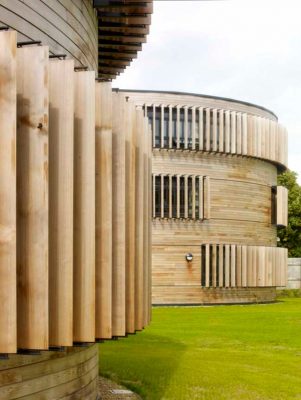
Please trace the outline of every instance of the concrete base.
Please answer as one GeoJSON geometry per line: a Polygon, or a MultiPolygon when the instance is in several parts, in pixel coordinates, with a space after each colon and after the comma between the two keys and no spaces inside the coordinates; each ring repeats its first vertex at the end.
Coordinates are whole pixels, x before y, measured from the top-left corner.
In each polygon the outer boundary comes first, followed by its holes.
{"type": "Polygon", "coordinates": [[[6,360],[0,360],[0,400],[7,400],[17,399],[28,400],[72,400],[97,400],[98,360],[98,345],[91,345],[91,346],[79,348],[71,348],[62,352],[43,352],[39,355],[12,355],[6,360]]]}
{"type": "Polygon", "coordinates": [[[288,261],[288,278],[287,289],[300,289],[301,287],[301,258],[289,258],[288,261]]]}

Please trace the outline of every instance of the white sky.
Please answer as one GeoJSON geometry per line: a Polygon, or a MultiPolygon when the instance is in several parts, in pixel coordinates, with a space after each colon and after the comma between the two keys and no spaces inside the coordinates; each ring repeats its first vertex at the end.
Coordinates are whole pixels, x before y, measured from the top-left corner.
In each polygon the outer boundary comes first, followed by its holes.
{"type": "Polygon", "coordinates": [[[154,1],[154,11],[151,28],[147,41],[138,57],[124,73],[113,82],[114,87],[133,89],[144,89],[191,92],[227,97],[250,102],[263,106],[275,112],[279,118],[279,122],[286,126],[289,132],[289,168],[299,173],[299,182],[301,183],[301,6],[301,0],[236,0],[214,1],[159,1],[154,1]]]}

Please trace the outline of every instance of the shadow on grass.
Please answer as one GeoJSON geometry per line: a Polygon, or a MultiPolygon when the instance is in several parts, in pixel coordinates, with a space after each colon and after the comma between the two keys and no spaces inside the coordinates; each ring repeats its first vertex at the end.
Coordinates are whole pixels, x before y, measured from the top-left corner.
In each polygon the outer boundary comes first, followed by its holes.
{"type": "Polygon", "coordinates": [[[121,340],[116,343],[107,342],[101,345],[99,350],[100,358],[100,375],[101,375],[123,385],[142,396],[143,399],[149,400],[162,399],[172,377],[180,364],[182,356],[187,348],[182,342],[173,340],[167,337],[141,333],[136,337],[131,337],[125,340],[121,340]]]}

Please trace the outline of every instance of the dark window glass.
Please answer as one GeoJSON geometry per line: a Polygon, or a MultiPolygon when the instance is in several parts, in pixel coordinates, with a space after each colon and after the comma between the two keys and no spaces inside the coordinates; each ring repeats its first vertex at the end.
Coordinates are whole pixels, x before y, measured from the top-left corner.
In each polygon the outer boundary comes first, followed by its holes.
{"type": "Polygon", "coordinates": [[[192,109],[188,109],[188,148],[192,148],[192,109]]]}
{"type": "Polygon", "coordinates": [[[199,147],[199,112],[200,111],[196,110],[195,128],[195,147],[198,151],[199,147]]]}
{"type": "Polygon", "coordinates": [[[175,148],[177,147],[177,131],[176,127],[177,117],[177,110],[178,109],[174,108],[172,110],[172,147],[175,148]]]}
{"type": "Polygon", "coordinates": [[[184,109],[180,109],[180,128],[179,126],[180,130],[180,148],[184,148],[184,109]]]}
{"type": "Polygon", "coordinates": [[[169,110],[168,108],[164,108],[164,147],[169,147],[169,110]]]}
{"type": "Polygon", "coordinates": [[[153,144],[153,138],[154,140],[153,134],[154,136],[153,127],[153,107],[147,107],[147,113],[148,121],[151,127],[152,141],[153,144]]]}
{"type": "Polygon", "coordinates": [[[177,177],[172,177],[172,216],[173,218],[177,218],[177,177]]]}
{"type": "Polygon", "coordinates": [[[155,216],[157,217],[161,217],[161,176],[156,176],[155,179],[155,216]]]}
{"type": "Polygon", "coordinates": [[[161,147],[161,107],[156,107],[155,110],[156,115],[155,116],[155,147],[161,147]]]}
{"type": "Polygon", "coordinates": [[[199,210],[199,179],[200,178],[196,177],[195,182],[195,218],[198,219],[199,219],[200,215],[199,210]]]}
{"type": "Polygon", "coordinates": [[[180,177],[180,218],[185,218],[185,179],[184,177],[180,177]]]}
{"type": "Polygon", "coordinates": [[[202,260],[201,267],[201,286],[205,287],[206,283],[206,247],[207,246],[203,245],[201,247],[202,250],[201,255],[202,260]]]}
{"type": "Polygon", "coordinates": [[[192,177],[188,177],[188,218],[191,219],[192,219],[192,216],[193,200],[192,181],[192,177]]]}
{"type": "Polygon", "coordinates": [[[272,187],[271,190],[271,224],[275,225],[277,222],[277,189],[276,187],[272,187]]]}
{"type": "Polygon", "coordinates": [[[169,185],[169,178],[170,177],[166,176],[164,178],[164,216],[165,218],[169,218],[169,194],[170,190],[169,185]]]}

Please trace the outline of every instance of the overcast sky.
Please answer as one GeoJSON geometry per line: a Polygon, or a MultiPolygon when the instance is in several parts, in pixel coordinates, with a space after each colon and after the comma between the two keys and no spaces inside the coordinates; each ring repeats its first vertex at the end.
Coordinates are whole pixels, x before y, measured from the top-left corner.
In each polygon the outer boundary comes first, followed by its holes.
{"type": "Polygon", "coordinates": [[[163,90],[191,92],[233,98],[250,102],[263,106],[275,112],[279,118],[279,122],[287,127],[289,134],[289,168],[299,173],[299,183],[301,181],[301,0],[236,0],[214,1],[154,1],[154,12],[149,36],[143,50],[129,68],[113,83],[114,87],[133,89],[163,90]]]}

